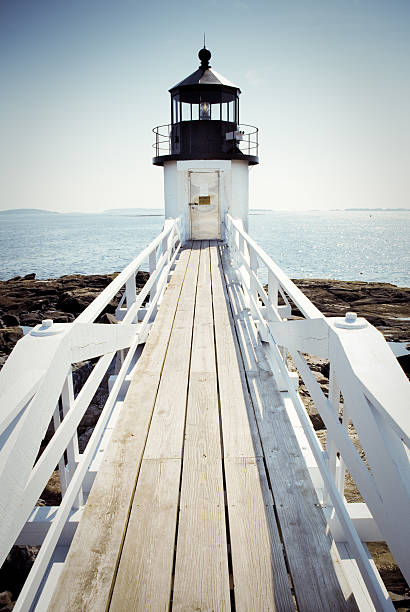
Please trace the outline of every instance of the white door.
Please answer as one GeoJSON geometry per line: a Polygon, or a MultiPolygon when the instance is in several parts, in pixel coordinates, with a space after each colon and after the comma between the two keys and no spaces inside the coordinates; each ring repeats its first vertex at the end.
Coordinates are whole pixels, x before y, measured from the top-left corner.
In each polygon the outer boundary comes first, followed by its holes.
{"type": "Polygon", "coordinates": [[[189,173],[190,187],[190,211],[191,233],[191,239],[197,240],[204,239],[220,239],[219,202],[219,171],[192,171],[189,173]]]}

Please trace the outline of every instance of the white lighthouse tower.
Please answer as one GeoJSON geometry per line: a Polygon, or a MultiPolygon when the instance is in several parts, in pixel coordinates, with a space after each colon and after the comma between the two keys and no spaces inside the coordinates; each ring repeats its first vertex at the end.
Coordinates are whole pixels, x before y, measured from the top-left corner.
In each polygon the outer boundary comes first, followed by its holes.
{"type": "Polygon", "coordinates": [[[185,239],[218,239],[224,235],[223,228],[225,212],[229,212],[233,217],[242,219],[245,229],[248,229],[248,182],[249,166],[258,164],[258,128],[239,124],[239,101],[240,89],[210,67],[211,52],[204,47],[198,54],[201,64],[199,69],[170,89],[171,99],[171,124],[154,127],[156,154],[152,162],[164,169],[165,218],[183,217],[185,239]]]}

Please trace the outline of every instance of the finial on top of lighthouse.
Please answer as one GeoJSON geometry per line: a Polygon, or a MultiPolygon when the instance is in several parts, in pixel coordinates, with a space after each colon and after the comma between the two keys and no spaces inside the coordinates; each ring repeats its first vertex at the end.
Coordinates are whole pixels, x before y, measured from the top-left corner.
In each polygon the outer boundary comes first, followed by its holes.
{"type": "Polygon", "coordinates": [[[211,57],[211,53],[207,48],[206,50],[205,39],[205,32],[204,34],[204,47],[199,51],[198,56],[201,62],[201,66],[199,67],[204,70],[208,69],[210,67],[209,65],[209,61],[211,57]]]}

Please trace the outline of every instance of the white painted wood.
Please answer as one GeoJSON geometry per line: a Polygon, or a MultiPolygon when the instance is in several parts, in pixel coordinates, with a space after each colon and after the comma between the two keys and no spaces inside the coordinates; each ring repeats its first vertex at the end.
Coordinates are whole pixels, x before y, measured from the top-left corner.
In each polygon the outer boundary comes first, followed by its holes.
{"type": "Polygon", "coordinates": [[[58,545],[55,549],[43,578],[42,582],[40,586],[38,595],[35,600],[33,606],[34,609],[39,612],[46,610],[50,601],[56,584],[63,569],[65,560],[68,550],[68,546],[64,545],[58,545]]]}
{"type": "MultiPolygon", "coordinates": [[[[17,545],[38,546],[42,545],[46,535],[59,509],[59,506],[36,506],[33,510],[18,537],[15,543],[17,545]]],[[[59,540],[59,545],[68,546],[70,545],[82,515],[82,508],[70,511],[68,518],[61,533],[59,540]]]]}
{"type": "MultiPolygon", "coordinates": [[[[369,509],[365,503],[346,503],[346,508],[349,515],[362,542],[383,542],[385,540],[376,523],[369,509]]],[[[344,532],[335,512],[334,507],[324,507],[324,511],[333,536],[337,542],[345,542],[344,532]]]]}
{"type": "Polygon", "coordinates": [[[287,419],[271,374],[260,350],[258,356],[258,373],[250,372],[246,374],[256,415],[276,506],[298,603],[300,609],[344,609],[356,609],[354,601],[350,599],[348,586],[340,569],[338,558],[330,540],[326,534],[326,526],[324,517],[317,513],[317,500],[304,463],[301,452],[297,450],[297,443],[290,424],[287,419]],[[313,585],[316,579],[312,579],[311,574],[317,575],[319,581],[324,581],[325,585],[319,594],[313,585]],[[306,558],[315,559],[320,565],[309,563],[310,575],[306,575],[305,568],[306,558]],[[344,596],[339,585],[343,585],[344,596]]]}
{"type": "Polygon", "coordinates": [[[267,325],[278,346],[285,346],[291,351],[297,350],[315,355],[322,358],[329,358],[329,327],[325,319],[320,318],[314,319],[284,321],[268,321],[267,325]]]}
{"type": "MultiPolygon", "coordinates": [[[[170,269],[179,249],[177,236],[181,225],[173,219],[165,223],[164,232],[108,288],[74,324],[58,325],[63,331],[55,336],[35,337],[31,335],[26,336],[14,352],[13,360],[9,360],[2,379],[3,384],[8,370],[16,372],[16,355],[20,366],[27,360],[41,365],[33,380],[30,367],[26,386],[21,385],[23,391],[4,419],[7,438],[1,449],[1,466],[3,470],[0,474],[2,492],[8,491],[16,501],[16,510],[12,515],[0,501],[1,526],[0,531],[1,552],[6,554],[29,514],[56,464],[60,463],[63,472],[62,455],[67,446],[72,479],[65,498],[57,513],[55,521],[47,534],[44,546],[27,582],[18,606],[27,606],[34,595],[46,568],[75,498],[80,488],[90,460],[96,448],[125,375],[140,340],[135,332],[138,326],[130,326],[124,319],[124,326],[89,325],[92,320],[118,290],[136,270],[140,264],[160,242],[165,241],[169,248],[161,263],[170,269]],[[76,462],[78,452],[75,442],[69,443],[76,434],[76,428],[103,375],[118,347],[130,347],[124,366],[95,430],[79,467],[76,462]],[[100,359],[75,402],[70,389],[65,390],[65,418],[45,451],[30,474],[41,439],[55,410],[56,403],[72,361],[99,355],[108,353],[100,359]],[[21,403],[37,388],[37,392],[29,404],[30,414],[21,403]],[[31,418],[33,414],[37,415],[34,422],[31,418]],[[19,489],[15,494],[13,487],[19,489]],[[15,476],[13,470],[19,470],[15,476]]],[[[148,321],[159,298],[157,293],[139,329],[143,339],[149,325],[148,321]]],[[[152,285],[160,273],[161,269],[149,281],[152,285]]],[[[167,280],[165,276],[161,287],[162,291],[167,280]]],[[[130,308],[128,315],[133,316],[130,308]]]]}
{"type": "Polygon", "coordinates": [[[176,221],[167,219],[164,225],[164,230],[139,254],[137,258],[132,261],[103,291],[77,318],[75,322],[90,322],[94,321],[106,305],[121,289],[130,277],[136,273],[144,261],[148,258],[150,253],[166,240],[170,234],[176,231],[176,221]]]}
{"type": "MultiPolygon", "coordinates": [[[[316,437],[312,437],[310,427],[304,427],[305,432],[308,437],[317,462],[321,468],[321,472],[329,495],[336,510],[339,519],[343,527],[346,539],[354,553],[370,595],[376,607],[379,606],[381,610],[394,610],[391,600],[386,600],[373,569],[369,563],[361,543],[339,494],[336,484],[331,476],[316,437]]],[[[316,405],[321,405],[320,413],[323,417],[329,431],[329,423],[337,424],[335,428],[329,432],[336,439],[335,432],[339,433],[343,431],[339,438],[341,442],[353,446],[340,424],[328,400],[324,397],[316,380],[300,354],[292,354],[293,360],[301,373],[304,380],[309,380],[308,387],[316,405]]],[[[302,423],[308,418],[300,399],[294,393],[294,404],[302,423]]],[[[363,463],[358,464],[356,459],[356,470],[361,464],[361,478],[367,471],[363,463]]],[[[353,455],[361,461],[355,450],[353,455]]],[[[354,475],[353,469],[349,467],[354,475]]],[[[372,498],[376,498],[373,493],[372,498]]],[[[356,475],[355,481],[358,482],[356,475]]],[[[342,450],[342,444],[339,445],[342,450]]]]}
{"type": "Polygon", "coordinates": [[[355,377],[364,393],[406,445],[410,449],[410,412],[402,409],[409,404],[410,390],[410,384],[401,368],[383,337],[374,327],[369,325],[363,329],[346,330],[335,327],[333,319],[329,319],[331,330],[329,341],[330,342],[331,358],[339,358],[339,368],[348,368],[355,377]]]}
{"type": "Polygon", "coordinates": [[[63,343],[65,335],[41,337],[41,348],[49,351],[49,367],[30,406],[30,411],[25,411],[1,450],[0,489],[2,493],[0,500],[0,563],[3,562],[22,527],[28,515],[21,512],[20,508],[24,501],[24,488],[31,471],[39,449],[42,438],[52,417],[70,364],[68,346],[63,343]],[[13,512],[10,511],[9,499],[13,499],[13,512]],[[37,418],[32,418],[33,413],[37,418]]]}
{"type": "MultiPolygon", "coordinates": [[[[66,490],[68,485],[65,461],[64,455],[62,455],[59,460],[58,464],[58,468],[60,481],[61,495],[64,496],[66,490]]],[[[54,432],[56,432],[61,423],[59,403],[58,403],[54,412],[53,417],[54,432]]]]}
{"type": "Polygon", "coordinates": [[[240,226],[237,220],[233,219],[228,213],[226,216],[227,225],[235,229],[235,231],[245,239],[248,244],[252,247],[262,263],[269,269],[270,269],[292,300],[306,317],[314,318],[319,317],[323,317],[323,315],[310,301],[302,292],[285,274],[265,252],[261,248],[240,226]]]}
{"type": "MultiPolygon", "coordinates": [[[[280,345],[289,349],[328,429],[331,474],[323,474],[329,488],[324,494],[330,496],[333,482],[342,494],[344,483],[345,464],[347,464],[372,511],[391,548],[396,548],[396,556],[403,572],[410,575],[404,551],[410,544],[398,534],[408,531],[404,526],[410,513],[410,493],[409,446],[410,416],[401,408],[410,399],[409,384],[400,368],[392,357],[385,341],[369,324],[360,329],[341,329],[336,327],[333,320],[327,319],[316,309],[311,309],[306,302],[299,302],[300,295],[293,288],[286,276],[278,274],[261,250],[254,249],[258,256],[278,282],[280,292],[286,291],[308,320],[282,323],[271,322],[267,312],[262,312],[257,299],[249,293],[249,306],[254,317],[258,318],[257,324],[261,337],[269,342],[270,363],[277,378],[277,369],[284,371],[284,364],[276,347],[280,345]],[[333,410],[333,415],[313,375],[300,355],[300,351],[310,352],[330,359],[333,374],[337,379],[345,401],[342,428],[333,410]],[[359,436],[365,440],[364,448],[372,469],[372,477],[357,454],[343,429],[347,429],[350,416],[359,431],[359,436]],[[336,470],[336,451],[341,449],[340,469],[336,470]],[[314,333],[314,325],[322,327],[322,333],[314,333]],[[312,321],[322,318],[322,324],[312,321]],[[396,502],[393,509],[391,502],[394,498],[396,502]]],[[[246,268],[246,246],[253,248],[255,244],[244,231],[239,220],[234,220],[227,214],[228,238],[236,255],[246,268]]],[[[366,565],[361,549],[357,544],[356,551],[362,570],[366,565]]],[[[246,293],[248,284],[241,268],[238,269],[246,293]]],[[[342,514],[344,510],[339,497],[337,504],[342,514]]],[[[374,582],[367,566],[367,579],[374,582]]],[[[377,595],[374,589],[372,595],[377,602],[377,595]]],[[[283,381],[289,380],[288,376],[284,374],[283,381]]]]}
{"type": "MultiPolygon", "coordinates": [[[[376,612],[376,609],[373,604],[369,595],[354,557],[351,557],[347,543],[343,542],[339,542],[337,545],[337,549],[339,553],[343,570],[347,577],[352,588],[359,608],[361,612],[376,612]]],[[[372,563],[371,557],[369,554],[369,562],[372,563]]]]}
{"type": "MultiPolygon", "coordinates": [[[[67,463],[65,473],[66,479],[67,486],[72,477],[76,468],[76,461],[79,453],[77,429],[71,439],[66,448],[67,458],[67,463]]],[[[64,419],[68,415],[69,411],[74,407],[74,390],[71,366],[63,386],[61,396],[61,401],[64,419]]],[[[84,502],[82,489],[80,489],[78,496],[74,504],[74,508],[78,508],[82,506],[84,502]]]]}
{"type": "Polygon", "coordinates": [[[42,368],[34,369],[24,369],[24,363],[20,359],[24,353],[26,357],[32,358],[31,352],[27,355],[24,347],[18,346],[19,342],[12,350],[23,349],[18,354],[15,352],[12,359],[8,359],[0,372],[0,383],[1,387],[0,404],[2,408],[0,416],[0,442],[2,435],[14,420],[27,406],[35,394],[45,373],[42,368]],[[25,375],[17,380],[15,374],[17,361],[25,375]]]}
{"type": "MultiPolygon", "coordinates": [[[[347,534],[374,600],[381,609],[391,609],[389,602],[378,593],[358,543],[357,533],[375,534],[375,523],[367,508],[363,515],[355,516],[341,498],[346,463],[367,501],[383,537],[387,540],[404,572],[408,574],[406,558],[410,491],[408,456],[410,421],[403,408],[409,397],[407,382],[387,351],[385,342],[370,325],[362,330],[338,329],[296,291],[293,285],[244,231],[243,225],[227,215],[226,229],[234,260],[240,264],[238,275],[261,337],[270,343],[267,352],[273,372],[289,385],[289,393],[301,415],[303,409],[291,383],[283,361],[286,347],[290,349],[328,429],[328,459],[308,431],[307,436],[326,486],[326,492],[342,519],[331,519],[332,528],[347,534]],[[343,426],[338,422],[336,404],[323,396],[313,376],[300,354],[301,350],[329,357],[337,385],[331,384],[330,400],[336,398],[338,384],[344,396],[343,426]],[[352,446],[346,432],[351,415],[372,468],[370,473],[352,446]],[[285,291],[309,320],[281,322],[282,317],[290,315],[285,291]],[[266,294],[256,274],[258,266],[268,270],[270,288],[266,294]],[[277,307],[278,290],[285,299],[285,306],[277,307]],[[341,462],[336,459],[336,451],[341,451],[341,462]],[[393,498],[397,507],[390,511],[393,498]]],[[[50,474],[59,462],[63,474],[62,455],[67,446],[73,479],[53,524],[47,531],[44,546],[16,609],[24,609],[34,595],[61,535],[66,533],[65,523],[88,469],[83,462],[91,461],[92,455],[86,454],[78,461],[75,443],[70,445],[79,419],[118,346],[135,350],[138,343],[146,339],[150,318],[155,312],[178,250],[182,227],[181,222],[170,221],[160,236],[144,252],[144,260],[151,258],[152,267],[160,244],[163,251],[147,284],[133,302],[132,290],[122,326],[102,326],[90,324],[110,299],[111,291],[115,293],[128,282],[129,289],[142,260],[140,256],[104,295],[104,300],[99,296],[83,318],[79,317],[73,325],[61,326],[66,331],[52,338],[25,338],[20,341],[0,374],[0,393],[8,408],[1,416],[0,435],[0,464],[8,470],[0,473],[0,486],[17,501],[12,523],[0,520],[0,543],[7,548],[25,521],[50,474]],[[77,399],[69,398],[63,423],[59,426],[51,444],[31,471],[37,449],[52,414],[58,426],[55,406],[73,357],[98,356],[104,354],[77,399]],[[132,323],[151,288],[155,299],[145,311],[138,338],[132,323]],[[15,363],[26,365],[27,374],[19,382],[14,382],[15,363]],[[3,384],[7,379],[8,395],[4,394],[3,384]],[[32,424],[34,413],[38,419],[32,424]]],[[[206,307],[198,306],[198,347],[203,349],[192,356],[192,372],[196,375],[213,370],[212,358],[202,350],[212,343],[213,330],[207,319],[206,307]]],[[[89,452],[95,452],[132,360],[132,354],[114,385],[102,426],[96,429],[89,452]]],[[[245,319],[238,316],[236,323],[250,377],[256,368],[251,356],[252,343],[258,343],[257,336],[250,336],[245,319]]],[[[0,513],[11,513],[0,499],[0,513]]],[[[207,280],[205,275],[197,286],[205,287],[207,280]]],[[[233,284],[228,291],[235,293],[239,288],[233,284]]],[[[207,384],[211,390],[214,384],[211,376],[207,384]]],[[[221,335],[223,343],[229,337],[221,335]]],[[[304,429],[309,424],[302,419],[304,429]]]]}

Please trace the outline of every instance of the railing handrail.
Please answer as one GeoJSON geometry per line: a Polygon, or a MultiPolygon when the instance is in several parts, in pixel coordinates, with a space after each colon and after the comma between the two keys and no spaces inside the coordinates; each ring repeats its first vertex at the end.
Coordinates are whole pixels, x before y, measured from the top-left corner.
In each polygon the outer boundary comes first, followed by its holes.
{"type": "MultiPolygon", "coordinates": [[[[21,339],[13,350],[0,373],[1,418],[0,431],[0,513],[0,565],[28,517],[55,467],[58,463],[64,507],[68,512],[77,492],[71,492],[71,502],[64,497],[74,479],[82,500],[82,481],[88,466],[83,463],[89,460],[98,443],[104,425],[107,421],[138,344],[144,343],[150,323],[166,285],[170,270],[182,244],[182,219],[166,219],[162,231],[103,291],[72,323],[58,324],[54,335],[42,337],[30,334],[21,339]],[[117,380],[108,397],[101,416],[85,454],[78,455],[77,428],[116,353],[119,366],[117,380]],[[94,320],[123,286],[126,304],[121,309],[119,325],[94,324],[94,320]],[[70,364],[95,357],[99,358],[76,398],[75,398],[70,364]],[[144,260],[149,260],[150,276],[140,293],[136,294],[135,275],[144,260]],[[37,461],[36,456],[50,420],[54,420],[55,433],[37,461]],[[141,321],[136,323],[138,312],[149,294],[150,299],[141,313],[141,321]],[[14,500],[16,511],[9,504],[10,499],[14,500]],[[15,460],[14,448],[19,460],[15,460]],[[61,421],[61,408],[64,416],[61,421]]],[[[57,511],[55,526],[61,530],[65,521],[63,514],[57,511]]],[[[48,559],[53,550],[47,549],[48,559]]]]}
{"type": "MultiPolygon", "coordinates": [[[[386,369],[383,381],[380,377],[371,376],[368,369],[363,368],[363,360],[357,352],[348,345],[341,347],[346,359],[350,364],[363,390],[373,402],[376,408],[390,423],[406,445],[410,448],[410,414],[395,406],[386,390],[394,387],[396,393],[402,402],[408,397],[409,384],[394,355],[388,347],[384,339],[374,327],[369,325],[367,341],[378,347],[378,355],[382,360],[382,364],[376,364],[371,368],[378,367],[382,369],[390,366],[390,380],[384,380],[388,377],[386,369]],[[385,403],[391,404],[391,410],[385,410],[385,403]]],[[[321,318],[337,336],[342,336],[343,331],[332,325],[332,318],[327,318],[302,292],[280,267],[276,264],[244,229],[240,220],[234,218],[227,213],[227,218],[244,240],[254,251],[269,270],[273,272],[278,282],[307,319],[314,319],[321,318]]],[[[405,404],[399,403],[399,407],[405,404]]]]}
{"type": "Polygon", "coordinates": [[[126,267],[93,301],[75,320],[75,322],[93,322],[101,312],[118,292],[131,276],[137,272],[142,264],[159,245],[174,229],[176,221],[166,220],[165,227],[161,233],[129,264],[126,267]]]}
{"type": "Polygon", "coordinates": [[[362,318],[346,330],[346,320],[342,317],[326,318],[246,232],[241,221],[226,214],[226,234],[231,257],[243,289],[245,299],[262,338],[269,346],[267,357],[275,377],[287,389],[300,420],[325,484],[325,503],[333,505],[347,540],[351,546],[377,609],[391,609],[391,602],[386,603],[378,588],[357,534],[345,507],[344,492],[346,466],[354,479],[376,523],[406,578],[410,578],[408,517],[410,513],[410,471],[408,453],[410,446],[410,414],[402,409],[409,403],[410,385],[404,373],[380,332],[362,318]],[[319,441],[313,430],[306,410],[298,393],[293,387],[287,367],[288,350],[327,430],[326,451],[322,451],[319,441]],[[329,395],[324,394],[305,358],[305,352],[330,360],[329,395]],[[370,472],[355,448],[348,434],[350,419],[355,428],[370,466],[370,472]],[[285,292],[305,316],[305,320],[287,320],[291,313],[285,292]],[[262,286],[257,273],[261,262],[268,268],[268,291],[262,286]],[[342,424],[339,419],[340,395],[344,398],[342,424]],[[284,298],[285,306],[278,306],[278,293],[284,298]]]}
{"type": "Polygon", "coordinates": [[[232,224],[247,243],[253,249],[260,259],[273,273],[279,282],[286,291],[294,303],[307,318],[324,318],[323,314],[303,293],[296,285],[258,244],[250,236],[243,228],[241,221],[233,218],[229,213],[225,216],[232,224]]]}
{"type": "MultiPolygon", "coordinates": [[[[259,128],[250,124],[238,123],[237,125],[237,130],[243,132],[243,139],[239,139],[235,141],[236,145],[240,149],[242,153],[250,155],[253,154],[257,156],[259,144],[259,128]]],[[[166,151],[171,152],[171,136],[172,128],[175,126],[186,123],[192,123],[198,121],[205,121],[202,119],[188,120],[175,123],[162,124],[154,127],[152,130],[156,137],[155,141],[151,147],[155,149],[158,157],[160,152],[166,151]]],[[[215,140],[215,142],[220,142],[219,140],[215,140]]]]}

